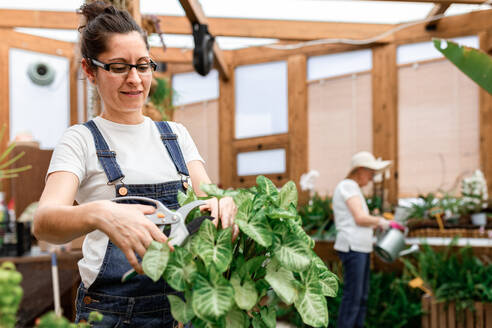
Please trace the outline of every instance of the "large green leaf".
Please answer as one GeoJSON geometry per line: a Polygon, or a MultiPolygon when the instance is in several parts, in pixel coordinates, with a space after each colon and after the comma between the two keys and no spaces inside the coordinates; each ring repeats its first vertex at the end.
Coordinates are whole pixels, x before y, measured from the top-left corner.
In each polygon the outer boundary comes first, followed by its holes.
{"type": "Polygon", "coordinates": [[[318,271],[315,266],[315,263],[309,268],[311,269],[301,273],[301,278],[303,283],[303,287],[298,297],[295,302],[295,306],[302,318],[304,323],[314,327],[326,327],[328,324],[328,312],[326,299],[323,293],[321,285],[319,282],[318,271]]]}
{"type": "Polygon", "coordinates": [[[209,196],[220,198],[224,196],[224,192],[222,189],[218,188],[218,186],[214,184],[206,184],[202,183],[199,188],[203,191],[209,196]]]}
{"type": "Polygon", "coordinates": [[[167,243],[161,243],[156,241],[152,241],[147,250],[142,261],[142,267],[145,274],[151,278],[155,282],[159,280],[163,274],[163,273],[166,268],[170,255],[170,249],[167,243]]]}
{"type": "Polygon", "coordinates": [[[306,233],[302,227],[295,222],[291,220],[285,222],[291,234],[295,235],[298,239],[302,240],[306,245],[306,246],[310,248],[314,248],[315,244],[314,240],[306,233]]]}
{"type": "Polygon", "coordinates": [[[175,295],[167,295],[169,302],[171,306],[171,313],[174,319],[184,324],[188,323],[195,315],[191,304],[186,303],[179,297],[175,295]]]}
{"type": "Polygon", "coordinates": [[[254,194],[246,190],[239,190],[233,198],[236,205],[239,208],[245,203],[249,204],[250,208],[251,206],[254,198],[254,194]]]}
{"type": "Polygon", "coordinates": [[[298,298],[295,302],[295,306],[305,324],[315,327],[327,327],[328,323],[328,312],[326,299],[324,295],[322,295],[321,291],[314,291],[314,293],[312,289],[308,289],[301,291],[298,298]]]}
{"type": "Polygon", "coordinates": [[[198,233],[200,240],[195,244],[198,256],[203,260],[207,267],[212,263],[214,263],[216,267],[220,272],[224,272],[228,267],[232,259],[232,231],[230,227],[219,231],[218,233],[213,223],[206,219],[202,224],[198,233]]]}
{"type": "Polygon", "coordinates": [[[166,269],[164,273],[164,277],[167,283],[174,289],[178,291],[185,291],[186,283],[191,283],[193,274],[197,271],[195,263],[191,254],[185,249],[181,247],[176,246],[174,252],[172,252],[166,269]]]}
{"type": "Polygon", "coordinates": [[[292,272],[283,267],[276,261],[272,260],[267,266],[267,273],[265,279],[271,286],[275,292],[280,298],[282,301],[288,305],[292,304],[296,299],[298,295],[298,287],[296,283],[296,280],[292,272]]]}
{"type": "Polygon", "coordinates": [[[228,312],[225,319],[226,321],[226,327],[243,328],[249,328],[249,320],[248,316],[245,312],[240,310],[236,308],[233,308],[232,310],[228,312]]]}
{"type": "Polygon", "coordinates": [[[337,295],[339,286],[338,279],[336,275],[330,271],[328,269],[321,259],[313,251],[312,265],[315,267],[312,270],[316,269],[318,272],[319,282],[322,289],[323,295],[330,297],[334,297],[337,295]]]}
{"type": "Polygon", "coordinates": [[[309,267],[311,258],[310,250],[307,246],[302,240],[298,239],[295,235],[290,234],[286,235],[284,239],[275,236],[274,248],[273,253],[275,258],[287,269],[296,272],[301,272],[305,270],[309,267]]]}
{"type": "Polygon", "coordinates": [[[232,307],[234,303],[234,290],[230,282],[224,279],[212,283],[200,274],[196,274],[193,286],[192,303],[195,314],[202,319],[209,321],[215,321],[226,314],[232,307]]]}
{"type": "Polygon", "coordinates": [[[272,234],[271,229],[265,216],[262,210],[257,213],[253,217],[249,218],[247,213],[243,211],[238,210],[235,221],[241,231],[251,238],[259,244],[265,247],[269,247],[272,243],[272,234]]]}
{"type": "Polygon", "coordinates": [[[249,311],[251,309],[255,306],[258,298],[258,294],[255,287],[255,284],[252,279],[248,276],[242,279],[238,273],[234,272],[231,277],[230,282],[234,289],[234,298],[238,307],[241,309],[249,311]]]}
{"type": "Polygon", "coordinates": [[[269,196],[278,196],[278,190],[271,180],[265,177],[266,176],[259,175],[256,180],[259,192],[265,194],[269,196]]]}
{"type": "Polygon", "coordinates": [[[277,208],[273,207],[269,207],[266,211],[266,214],[269,218],[274,219],[281,219],[292,220],[296,218],[297,216],[297,211],[294,209],[293,211],[288,209],[277,208]]]}
{"type": "Polygon", "coordinates": [[[290,204],[293,204],[295,208],[296,206],[297,208],[298,200],[298,195],[295,183],[293,181],[289,181],[282,187],[279,193],[279,207],[283,209],[288,209],[290,204]]]}
{"type": "Polygon", "coordinates": [[[492,58],[488,55],[480,50],[464,46],[462,46],[450,41],[438,39],[434,39],[434,46],[448,59],[470,78],[489,93],[492,94],[492,58]]]}

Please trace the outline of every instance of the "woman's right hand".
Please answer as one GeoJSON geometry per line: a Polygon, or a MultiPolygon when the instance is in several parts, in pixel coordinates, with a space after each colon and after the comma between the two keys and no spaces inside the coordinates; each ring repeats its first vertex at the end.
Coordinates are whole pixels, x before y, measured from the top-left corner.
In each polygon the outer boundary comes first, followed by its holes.
{"type": "Polygon", "coordinates": [[[390,225],[390,221],[382,217],[378,217],[379,221],[378,222],[377,227],[383,229],[381,230],[385,230],[389,229],[390,225]]]}
{"type": "Polygon", "coordinates": [[[167,238],[161,230],[144,215],[156,212],[153,206],[137,204],[122,204],[109,201],[98,201],[102,214],[96,220],[96,228],[105,233],[109,238],[124,254],[132,266],[138,273],[142,274],[143,270],[135,254],[136,252],[142,259],[150,244],[154,240],[162,243],[167,242],[167,238]]]}

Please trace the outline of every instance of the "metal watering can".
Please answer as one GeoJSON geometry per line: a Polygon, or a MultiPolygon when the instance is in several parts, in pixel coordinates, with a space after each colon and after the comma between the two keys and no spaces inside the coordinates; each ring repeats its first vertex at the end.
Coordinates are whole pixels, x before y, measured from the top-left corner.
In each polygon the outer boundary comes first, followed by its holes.
{"type": "Polygon", "coordinates": [[[404,227],[395,221],[391,221],[389,230],[380,238],[379,238],[374,248],[377,256],[381,258],[385,262],[391,262],[395,261],[398,257],[407,255],[415,252],[419,250],[419,246],[415,244],[410,247],[411,248],[406,249],[405,238],[406,232],[404,227]]]}

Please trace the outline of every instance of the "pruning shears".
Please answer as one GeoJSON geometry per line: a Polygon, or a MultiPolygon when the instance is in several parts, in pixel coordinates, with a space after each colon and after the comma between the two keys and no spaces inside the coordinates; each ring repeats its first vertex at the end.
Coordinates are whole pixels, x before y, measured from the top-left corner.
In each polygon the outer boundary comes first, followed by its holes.
{"type": "MultiPolygon", "coordinates": [[[[210,216],[203,216],[196,218],[186,226],[185,222],[186,218],[191,211],[198,207],[206,204],[207,203],[201,200],[196,200],[184,205],[175,211],[171,210],[159,201],[151,198],[136,196],[125,196],[112,199],[113,202],[128,201],[136,201],[145,204],[151,204],[156,207],[156,211],[151,214],[145,215],[148,219],[159,227],[163,233],[166,226],[170,225],[171,229],[168,237],[169,239],[169,244],[179,246],[183,245],[187,237],[197,232],[205,219],[211,220],[215,219],[210,216]]],[[[138,274],[133,268],[124,274],[122,278],[122,282],[125,282],[138,274]]]]}

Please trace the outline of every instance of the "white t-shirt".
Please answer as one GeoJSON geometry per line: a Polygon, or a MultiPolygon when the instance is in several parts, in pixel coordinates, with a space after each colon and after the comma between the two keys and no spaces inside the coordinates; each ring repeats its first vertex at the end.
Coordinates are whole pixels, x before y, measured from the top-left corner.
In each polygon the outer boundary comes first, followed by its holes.
{"type": "Polygon", "coordinates": [[[338,251],[347,252],[350,250],[367,253],[372,252],[373,236],[373,229],[369,227],[364,227],[357,225],[346,203],[347,200],[352,197],[360,197],[364,211],[369,214],[369,211],[364,197],[358,184],[353,180],[349,179],[345,179],[336,186],[333,197],[333,206],[335,222],[337,233],[334,248],[338,251]]]}
{"type": "MultiPolygon", "coordinates": [[[[98,117],[94,121],[111,150],[116,152],[116,160],[125,176],[123,182],[127,184],[150,184],[161,183],[181,179],[169,154],[160,137],[160,133],[155,124],[150,118],[145,117],[144,122],[136,125],[130,125],[120,124],[98,117]]],[[[61,140],[54,150],[47,174],[57,171],[66,171],[74,173],[79,178],[79,188],[75,199],[80,204],[98,200],[112,199],[116,197],[114,185],[107,185],[108,179],[98,159],[92,134],[88,128],[82,125],[74,125],[66,130],[61,140]]],[[[99,230],[95,230],[87,235],[82,246],[83,257],[78,264],[82,281],[87,289],[95,281],[104,257],[109,238],[99,230]]],[[[195,160],[203,161],[191,137],[185,127],[179,123],[169,122],[170,127],[176,135],[186,163],[195,160]]]]}

